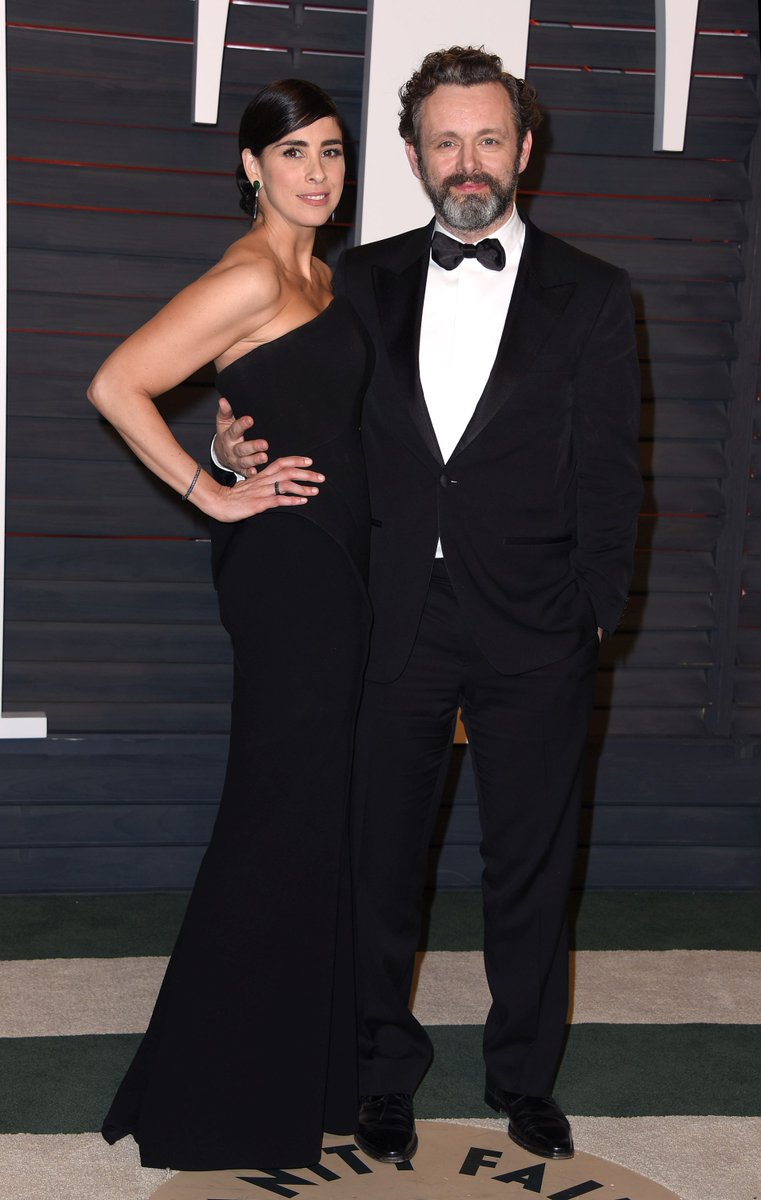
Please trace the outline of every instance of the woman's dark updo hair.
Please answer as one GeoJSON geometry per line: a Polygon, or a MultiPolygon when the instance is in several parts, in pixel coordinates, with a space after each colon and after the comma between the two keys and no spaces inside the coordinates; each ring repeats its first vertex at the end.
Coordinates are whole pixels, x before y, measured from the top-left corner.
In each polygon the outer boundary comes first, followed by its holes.
{"type": "MultiPolygon", "coordinates": [[[[291,133],[326,117],[333,117],[341,125],[339,114],[331,98],[317,85],[305,80],[287,79],[269,84],[249,103],[242,116],[239,132],[239,151],[249,148],[254,156],[258,157],[266,147],[277,142],[291,133]]],[[[256,195],[241,163],[237,166],[236,181],[241,192],[240,205],[250,218],[254,216],[256,195]]]]}

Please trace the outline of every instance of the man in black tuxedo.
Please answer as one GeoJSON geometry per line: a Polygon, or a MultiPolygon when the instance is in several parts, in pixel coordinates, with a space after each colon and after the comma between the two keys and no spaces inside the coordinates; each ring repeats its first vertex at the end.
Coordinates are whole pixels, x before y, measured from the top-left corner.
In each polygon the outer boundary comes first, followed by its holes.
{"type": "MultiPolygon", "coordinates": [[[[641,490],[637,453],[639,375],[628,281],[623,272],[538,230],[513,206],[517,178],[527,163],[539,114],[533,88],[503,71],[500,59],[481,50],[456,48],[430,54],[403,89],[400,131],[413,172],[423,183],[437,215],[432,225],[345,252],[335,272],[335,292],[349,297],[375,342],[376,365],[365,403],[363,429],[373,516],[370,588],[375,620],[356,748],[357,912],[359,954],[361,1110],[356,1142],[371,1156],[390,1163],[411,1159],[417,1146],[411,1097],[432,1060],[431,1042],[408,1008],[430,841],[456,722],[461,707],[477,782],[482,831],[485,962],[492,1000],[484,1035],[487,1101],[508,1115],[508,1132],[523,1148],[548,1157],[570,1157],[574,1150],[568,1121],[550,1095],[563,1044],[568,1000],[567,905],[578,832],[582,762],[592,704],[599,639],[618,624],[627,594],[641,490]]],[[[216,453],[227,464],[250,470],[257,444],[241,440],[244,426],[222,422],[216,453]]]]}

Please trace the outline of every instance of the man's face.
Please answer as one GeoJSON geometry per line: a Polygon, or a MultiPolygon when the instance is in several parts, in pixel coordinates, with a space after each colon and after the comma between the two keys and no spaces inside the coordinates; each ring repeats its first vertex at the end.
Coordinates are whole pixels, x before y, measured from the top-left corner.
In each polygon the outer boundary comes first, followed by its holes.
{"type": "Polygon", "coordinates": [[[486,236],[501,225],[510,211],[519,175],[527,164],[532,144],[531,132],[527,132],[519,151],[516,124],[509,95],[500,83],[492,82],[470,86],[442,85],[422,102],[419,123],[419,154],[409,142],[406,150],[413,172],[423,183],[440,223],[457,234],[471,233],[486,236]]]}

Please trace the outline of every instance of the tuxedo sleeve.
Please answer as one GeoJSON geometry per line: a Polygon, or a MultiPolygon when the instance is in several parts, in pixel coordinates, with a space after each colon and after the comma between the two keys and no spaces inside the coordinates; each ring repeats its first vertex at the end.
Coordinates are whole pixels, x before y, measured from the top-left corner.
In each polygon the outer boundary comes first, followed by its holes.
{"type": "Polygon", "coordinates": [[[634,546],[642,492],[639,458],[640,380],[633,311],[628,276],[618,271],[605,297],[579,359],[574,420],[574,441],[577,470],[577,545],[571,557],[578,580],[591,599],[598,625],[610,633],[618,625],[626,603],[632,572],[634,546]]]}

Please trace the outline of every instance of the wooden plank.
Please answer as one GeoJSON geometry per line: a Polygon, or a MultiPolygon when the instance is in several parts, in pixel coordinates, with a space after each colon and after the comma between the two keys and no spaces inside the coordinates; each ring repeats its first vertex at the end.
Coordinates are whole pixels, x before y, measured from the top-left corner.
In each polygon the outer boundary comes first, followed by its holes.
{"type": "MultiPolygon", "coordinates": [[[[185,734],[228,733],[230,721],[229,703],[178,703],[174,701],[161,704],[143,700],[136,702],[79,701],[70,703],[50,700],[36,692],[32,703],[43,706],[48,720],[48,728],[51,733],[62,735],[88,735],[94,733],[124,733],[143,734],[152,733],[185,734]]],[[[4,694],[4,703],[9,712],[20,709],[29,709],[29,703],[8,686],[4,694]]]]}
{"type": "Polygon", "coordinates": [[[744,549],[746,554],[761,554],[761,520],[751,518],[746,521],[745,530],[745,544],[744,549]]]}
{"type": "Polygon", "coordinates": [[[688,515],[683,516],[645,515],[640,517],[637,544],[640,549],[672,549],[688,551],[713,550],[724,526],[721,520],[709,517],[688,515]]]}
{"type": "Polygon", "coordinates": [[[713,555],[709,553],[654,551],[638,549],[635,553],[632,591],[637,592],[651,591],[712,592],[718,588],[719,584],[713,555]]]}
{"type": "Polygon", "coordinates": [[[722,321],[735,323],[741,316],[735,287],[731,284],[714,281],[704,283],[698,280],[684,281],[664,281],[643,279],[636,281],[633,290],[634,303],[638,319],[651,321],[670,320],[686,320],[700,322],[722,321]]]}
{"type": "Polygon", "coordinates": [[[223,782],[227,751],[227,729],[212,736],[201,731],[191,736],[150,735],[140,736],[89,734],[77,740],[52,736],[30,749],[30,743],[8,742],[3,745],[3,770],[0,774],[0,796],[3,804],[41,803],[51,805],[131,802],[135,801],[173,803],[209,802],[218,799],[223,782]]]}
{"type": "Polygon", "coordinates": [[[694,709],[678,708],[663,708],[655,706],[612,709],[606,707],[594,709],[590,723],[590,738],[594,740],[612,737],[662,738],[666,739],[687,737],[696,739],[705,738],[708,732],[705,721],[705,710],[703,706],[694,709]]]}
{"type": "MultiPolygon", "coordinates": [[[[710,241],[743,241],[747,235],[747,226],[741,205],[737,201],[688,202],[622,198],[613,198],[539,195],[521,197],[520,205],[540,227],[561,237],[598,235],[642,238],[655,237],[685,240],[704,238],[710,241]]],[[[707,299],[713,294],[715,284],[703,289],[707,299]]],[[[558,141],[558,149],[566,147],[558,141]]],[[[717,314],[708,312],[709,318],[717,314]]],[[[696,282],[692,287],[702,286],[696,282]]]]}
{"type": "Polygon", "coordinates": [[[130,254],[88,253],[75,250],[39,250],[22,246],[9,250],[8,265],[11,295],[31,294],[76,297],[98,296],[105,304],[112,300],[139,300],[146,303],[152,301],[158,306],[209,268],[210,261],[200,255],[197,259],[180,259],[145,257],[130,254]],[[114,286],[115,279],[122,284],[117,291],[114,286]]]}
{"type": "MultiPolygon", "coordinates": [[[[619,27],[624,35],[627,28],[634,27],[654,29],[654,13],[651,0],[616,0],[615,8],[611,7],[610,0],[533,0],[531,14],[535,21],[580,22],[619,27]]],[[[698,15],[698,30],[758,30],[758,17],[746,0],[700,0],[698,15]]]]}
{"type": "Polygon", "coordinates": [[[666,440],[654,443],[644,443],[641,447],[641,468],[644,475],[722,479],[728,475],[728,466],[721,445],[706,441],[666,440]]]}
{"type": "MultiPolygon", "coordinates": [[[[106,296],[79,294],[59,294],[52,290],[40,292],[10,291],[8,301],[8,319],[10,328],[52,330],[78,335],[87,334],[122,338],[154,316],[161,306],[161,300],[152,297],[128,296],[106,296]]],[[[162,271],[154,265],[154,273],[158,279],[162,271]]]]}
{"type": "Polygon", "coordinates": [[[737,345],[730,326],[723,323],[688,323],[659,320],[646,325],[637,324],[637,342],[642,360],[686,358],[694,362],[699,360],[714,361],[721,358],[730,363],[737,358],[737,345]]]}
{"type": "Polygon", "coordinates": [[[708,633],[701,631],[692,632],[656,631],[633,634],[621,632],[603,640],[600,653],[601,666],[613,667],[625,670],[646,667],[710,667],[713,662],[713,654],[708,633]]]}
{"type": "MultiPolygon", "coordinates": [[[[719,846],[758,846],[761,842],[761,825],[755,812],[746,806],[686,806],[620,805],[615,808],[599,805],[583,809],[578,845],[585,847],[623,846],[648,844],[662,846],[714,845],[719,846]]],[[[441,809],[434,831],[431,846],[479,846],[482,837],[477,807],[441,809]]],[[[21,828],[21,821],[17,816],[14,827],[21,828]]],[[[42,844],[41,839],[28,844],[42,844]]]]}
{"type": "Polygon", "coordinates": [[[742,575],[742,586],[745,591],[761,593],[761,559],[756,559],[751,557],[745,559],[742,575]]]}
{"type": "Polygon", "coordinates": [[[183,504],[180,497],[154,477],[136,460],[105,462],[80,462],[75,472],[69,463],[48,459],[45,472],[36,478],[31,478],[28,466],[21,460],[10,458],[8,468],[8,529],[15,533],[75,534],[86,535],[208,536],[207,520],[198,510],[183,504]],[[98,496],[97,506],[93,504],[92,496],[98,496]]]}
{"type": "Polygon", "coordinates": [[[641,406],[641,436],[647,438],[684,438],[707,439],[726,438],[729,434],[729,420],[726,406],[722,403],[690,400],[676,401],[663,400],[657,403],[646,401],[641,406]]]}
{"type": "MultiPolygon", "coordinates": [[[[95,420],[105,431],[108,426],[86,399],[86,389],[91,377],[85,373],[51,377],[45,373],[33,374],[30,369],[36,364],[29,359],[25,373],[16,373],[9,378],[8,411],[15,419],[34,418],[40,427],[44,421],[85,423],[95,420]]],[[[208,428],[216,408],[218,394],[213,384],[213,369],[210,365],[205,371],[198,373],[188,381],[160,398],[159,403],[165,419],[173,423],[180,429],[185,425],[201,424],[208,428]]],[[[204,462],[208,454],[210,436],[204,447],[204,462]]]]}
{"type": "MultiPolygon", "coordinates": [[[[652,113],[654,105],[653,76],[607,71],[544,68],[529,65],[526,76],[538,90],[541,103],[545,109],[568,108],[602,111],[652,113]]],[[[691,116],[713,116],[720,114],[730,119],[735,116],[752,117],[758,114],[759,104],[755,89],[755,76],[751,75],[729,78],[691,78],[689,109],[691,116]]]]}
{"type": "Polygon", "coordinates": [[[747,516],[752,518],[761,515],[761,479],[757,476],[749,479],[747,487],[747,516]]]}
{"type": "Polygon", "coordinates": [[[642,510],[645,514],[659,512],[665,515],[690,514],[714,516],[724,515],[724,499],[719,487],[687,479],[674,480],[670,479],[646,479],[644,500],[642,510]]]}
{"type": "Polygon", "coordinates": [[[647,371],[643,372],[642,393],[644,398],[675,399],[731,400],[734,395],[733,383],[727,364],[719,363],[698,366],[685,363],[674,363],[655,361],[648,365],[647,371]]]}
{"type": "MultiPolygon", "coordinates": [[[[8,423],[8,457],[18,459],[116,462],[131,461],[132,453],[116,432],[96,415],[51,420],[41,430],[37,413],[27,417],[10,417],[8,423]]],[[[216,394],[204,390],[203,397],[199,397],[200,420],[174,420],[173,394],[161,402],[160,408],[178,440],[198,461],[206,465],[209,460],[210,443],[214,430],[214,416],[216,408],[216,394]]],[[[198,413],[194,407],[191,411],[195,417],[198,413]]]]}
{"type": "MultiPolygon", "coordinates": [[[[192,41],[194,30],[194,7],[185,0],[163,0],[159,5],[153,0],[130,0],[130,5],[100,5],[94,13],[89,0],[37,0],[32,14],[24,0],[11,0],[8,9],[8,21],[41,28],[47,26],[59,31],[69,30],[82,34],[93,32],[171,39],[180,38],[192,41]]],[[[270,44],[363,53],[366,21],[364,12],[331,12],[329,7],[303,6],[297,21],[295,8],[290,5],[260,5],[251,6],[231,5],[227,23],[226,44],[252,43],[265,46],[270,44]]]]}
{"type": "MultiPolygon", "coordinates": [[[[702,739],[628,736],[620,738],[608,738],[591,744],[585,780],[585,805],[615,809],[621,806],[648,806],[651,810],[683,806],[705,806],[713,808],[729,805],[756,808],[759,761],[758,748],[711,737],[702,739]]],[[[454,748],[443,804],[450,807],[477,807],[478,802],[471,757],[467,746],[454,748]]]]}
{"type": "Polygon", "coordinates": [[[741,628],[738,633],[737,640],[737,664],[743,668],[761,668],[761,628],[755,627],[750,629],[741,628]]]}
{"type": "Polygon", "coordinates": [[[99,6],[96,12],[85,0],[37,0],[32,11],[24,0],[7,0],[6,11],[8,22],[83,31],[96,29],[100,32],[109,32],[157,37],[177,36],[192,39],[194,20],[193,6],[181,0],[161,0],[160,5],[146,0],[130,0],[129,5],[99,6]]]}
{"type": "MultiPolygon", "coordinates": [[[[626,70],[655,70],[655,32],[632,29],[587,28],[577,25],[561,27],[532,23],[529,36],[528,59],[532,64],[626,70]]],[[[722,37],[700,36],[696,38],[692,70],[697,73],[745,73],[754,74],[758,72],[758,40],[750,37],[722,37]]],[[[652,16],[649,23],[652,30],[652,16]]]]}
{"type": "MultiPolygon", "coordinates": [[[[14,249],[52,250],[132,257],[151,258],[160,273],[164,258],[176,261],[186,259],[192,261],[194,273],[198,274],[218,259],[230,243],[244,233],[246,227],[242,214],[225,219],[213,219],[132,213],[99,213],[96,221],[91,213],[57,208],[21,207],[11,205],[9,209],[9,242],[14,249]]],[[[118,295],[122,290],[119,270],[112,277],[104,276],[111,293],[118,295]]]]}
{"type": "Polygon", "coordinates": [[[26,805],[0,806],[0,846],[25,848],[75,845],[84,846],[205,846],[210,837],[217,808],[215,804],[172,805],[134,803],[118,805],[26,805]]]}
{"type": "Polygon", "coordinates": [[[739,602],[738,623],[741,628],[749,629],[761,627],[761,593],[743,591],[739,602]]]}
{"type": "Polygon", "coordinates": [[[686,242],[629,241],[601,238],[568,238],[569,242],[581,250],[590,253],[628,271],[636,287],[637,281],[648,277],[673,280],[710,279],[720,282],[742,279],[743,271],[740,256],[733,245],[703,245],[686,242]]]}
{"type": "Polygon", "coordinates": [[[28,494],[22,497],[9,496],[7,509],[7,528],[12,535],[78,536],[95,537],[132,537],[202,538],[208,535],[208,526],[205,518],[188,505],[175,504],[172,494],[166,489],[152,497],[132,498],[128,503],[116,496],[99,498],[96,506],[84,498],[69,500],[60,496],[34,497],[28,494]]]}
{"type": "Polygon", "coordinates": [[[740,667],[735,673],[734,694],[734,701],[736,705],[753,707],[761,709],[761,670],[752,668],[740,667]]]}
{"type": "MultiPolygon", "coordinates": [[[[154,86],[159,78],[175,86],[184,84],[187,90],[192,74],[192,43],[138,41],[82,35],[71,35],[10,27],[7,38],[9,73],[43,69],[78,74],[82,81],[95,74],[116,84],[126,81],[154,86]]],[[[318,83],[332,95],[349,91],[361,95],[364,64],[363,55],[291,51],[286,48],[272,47],[263,50],[228,47],[224,58],[223,83],[226,88],[239,87],[244,96],[250,96],[264,84],[283,77],[306,78],[318,83]]]]}
{"type": "Polygon", "coordinates": [[[604,667],[598,672],[595,700],[596,707],[645,707],[657,706],[660,710],[666,707],[693,708],[704,704],[708,701],[706,672],[702,668],[680,669],[659,669],[649,668],[615,671],[604,667]]]}
{"type": "Polygon", "coordinates": [[[158,306],[200,275],[212,264],[205,258],[176,260],[125,254],[94,253],[90,254],[78,251],[38,250],[23,247],[9,250],[8,266],[11,295],[23,293],[48,294],[55,288],[55,295],[82,296],[97,296],[105,303],[112,299],[133,298],[158,306]],[[120,293],[115,292],[114,283],[120,280],[120,293]]]}
{"type": "Polygon", "coordinates": [[[203,847],[167,847],[128,848],[86,847],[35,848],[30,850],[0,849],[0,873],[6,892],[17,893],[54,892],[186,890],[192,886],[203,852],[203,847]]]}
{"type": "Polygon", "coordinates": [[[18,676],[24,673],[24,663],[98,663],[105,664],[126,662],[134,664],[223,664],[228,667],[232,660],[229,638],[220,623],[153,624],[137,620],[132,622],[101,624],[96,623],[23,621],[6,623],[3,661],[13,664],[18,676]]]}
{"type": "Polygon", "coordinates": [[[154,705],[215,704],[228,704],[231,696],[231,663],[217,663],[102,661],[15,662],[5,660],[5,682],[8,694],[26,705],[43,695],[45,703],[77,703],[131,704],[144,701],[154,705]]]}
{"type": "Polygon", "coordinates": [[[33,580],[85,581],[96,580],[100,582],[137,581],[208,584],[210,579],[210,548],[208,540],[196,539],[125,538],[31,537],[9,536],[6,541],[6,581],[33,580]]]}
{"type": "MultiPolygon", "coordinates": [[[[91,124],[94,111],[100,120],[107,125],[137,124],[146,129],[147,138],[156,127],[182,130],[199,128],[192,125],[189,78],[170,80],[165,77],[137,83],[129,79],[105,80],[89,72],[89,78],[46,73],[42,64],[38,63],[22,73],[11,70],[8,81],[8,102],[12,125],[17,120],[47,121],[52,109],[63,122],[91,124]]],[[[248,101],[264,84],[280,77],[274,68],[266,76],[252,77],[247,88],[223,85],[220,92],[218,121],[215,127],[217,133],[236,138],[241,117],[248,101]]],[[[358,143],[361,131],[361,94],[343,90],[333,94],[350,140],[358,143]]],[[[31,146],[36,146],[43,135],[39,129],[32,137],[31,146]]],[[[275,54],[274,67],[283,67],[280,56],[275,54]]],[[[738,95],[737,109],[745,104],[744,96],[738,95]]],[[[267,60],[259,56],[259,66],[264,69],[267,60]]],[[[739,116],[754,116],[752,112],[739,112],[739,116]]],[[[29,146],[18,153],[30,154],[29,146]]]]}
{"type": "MultiPolygon", "coordinates": [[[[614,889],[692,890],[757,888],[761,866],[761,855],[756,847],[734,847],[712,846],[684,847],[671,846],[657,847],[595,847],[588,852],[581,850],[574,879],[575,887],[614,889]]],[[[477,847],[444,847],[437,857],[433,852],[429,868],[429,885],[446,889],[479,888],[483,865],[477,847]]]]}
{"type": "Polygon", "coordinates": [[[662,158],[642,159],[608,155],[598,158],[593,155],[575,155],[556,152],[544,159],[530,160],[521,180],[522,190],[543,193],[573,193],[578,195],[629,196],[684,199],[707,198],[726,200],[745,200],[750,198],[750,185],[745,168],[741,164],[662,158]]]}
{"type": "Polygon", "coordinates": [[[162,624],[215,624],[218,619],[216,595],[210,582],[139,580],[100,581],[96,579],[82,580],[35,579],[10,581],[6,603],[6,617],[7,621],[60,621],[118,623],[133,621],[136,613],[140,613],[142,621],[162,624]]]}
{"type": "Polygon", "coordinates": [[[634,632],[641,630],[710,630],[715,628],[714,608],[711,597],[682,593],[654,593],[646,596],[631,595],[619,625],[623,631],[634,632]]]}
{"type": "Polygon", "coordinates": [[[737,706],[733,709],[732,724],[732,737],[761,739],[761,706],[748,708],[737,706]]]}
{"type": "MultiPolygon", "coordinates": [[[[618,154],[623,145],[632,157],[649,158],[653,155],[653,116],[649,113],[591,113],[556,109],[550,112],[537,134],[534,152],[540,155],[556,150],[571,153],[589,154],[592,143],[596,155],[618,154]],[[590,138],[590,123],[595,131],[590,138]]],[[[756,115],[745,118],[734,117],[729,124],[725,119],[693,116],[688,113],[683,154],[694,159],[720,157],[742,162],[748,154],[756,129],[756,115]]],[[[659,156],[672,157],[668,152],[659,152],[659,156]]]]}
{"type": "MultiPolygon", "coordinates": [[[[738,354],[737,347],[731,328],[723,323],[682,323],[670,321],[657,321],[646,325],[638,324],[637,331],[639,351],[643,359],[674,359],[683,357],[693,361],[721,359],[727,361],[734,361],[738,354]]],[[[630,249],[631,243],[625,243],[630,249]]]]}

